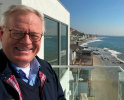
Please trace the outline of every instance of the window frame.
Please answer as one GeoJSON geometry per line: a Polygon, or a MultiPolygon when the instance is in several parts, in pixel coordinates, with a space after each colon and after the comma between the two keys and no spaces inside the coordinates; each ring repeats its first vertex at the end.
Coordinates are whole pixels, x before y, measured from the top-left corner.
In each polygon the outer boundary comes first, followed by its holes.
{"type": "MultiPolygon", "coordinates": [[[[66,43],[67,41],[66,46],[66,64],[64,65],[68,65],[68,56],[69,58],[68,53],[68,49],[69,51],[68,45],[69,41],[68,43],[68,31],[69,33],[68,28],[69,26],[66,24],[57,20],[46,15],[44,15],[44,20],[47,19],[51,20],[52,21],[57,22],[58,23],[57,27],[58,26],[57,30],[58,29],[57,31],[58,33],[57,37],[58,35],[58,60],[57,65],[61,65],[61,26],[62,24],[66,26],[66,43]]],[[[45,46],[45,43],[44,44],[45,46]]],[[[44,47],[44,49],[45,49],[45,48],[44,47]]],[[[45,53],[44,54],[45,56],[45,53]]]]}

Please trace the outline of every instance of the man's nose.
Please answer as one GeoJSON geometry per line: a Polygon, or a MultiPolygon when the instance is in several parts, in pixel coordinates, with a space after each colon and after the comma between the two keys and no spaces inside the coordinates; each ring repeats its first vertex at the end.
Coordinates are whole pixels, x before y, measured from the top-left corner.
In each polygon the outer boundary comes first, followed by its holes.
{"type": "Polygon", "coordinates": [[[31,40],[29,34],[25,34],[25,36],[19,41],[22,43],[24,43],[29,44],[33,42],[31,40]]]}

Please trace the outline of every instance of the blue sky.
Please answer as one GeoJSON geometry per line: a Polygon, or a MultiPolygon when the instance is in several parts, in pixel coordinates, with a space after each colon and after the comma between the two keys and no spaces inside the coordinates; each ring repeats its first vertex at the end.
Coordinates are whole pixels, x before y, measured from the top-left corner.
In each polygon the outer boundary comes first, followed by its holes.
{"type": "Polygon", "coordinates": [[[124,0],[60,0],[65,7],[70,13],[70,21],[71,27],[76,29],[80,31],[88,34],[92,34],[109,35],[115,35],[124,36],[124,0]]]}

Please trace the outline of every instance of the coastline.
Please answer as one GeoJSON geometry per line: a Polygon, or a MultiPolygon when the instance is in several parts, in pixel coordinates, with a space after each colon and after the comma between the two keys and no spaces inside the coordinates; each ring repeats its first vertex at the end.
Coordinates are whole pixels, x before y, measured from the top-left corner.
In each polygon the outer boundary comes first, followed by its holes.
{"type": "MultiPolygon", "coordinates": [[[[118,84],[119,78],[119,74],[120,70],[124,69],[124,60],[121,60],[120,56],[119,58],[119,52],[116,48],[119,48],[120,44],[118,43],[119,44],[114,43],[112,39],[110,38],[109,37],[110,41],[107,41],[107,39],[103,39],[102,37],[91,37],[86,39],[85,39],[82,41],[76,41],[71,43],[74,45],[72,45],[70,46],[73,54],[74,52],[76,56],[73,55],[72,58],[77,58],[73,60],[75,61],[74,65],[79,65],[83,67],[84,66],[86,67],[91,66],[92,70],[90,70],[90,75],[91,80],[88,82],[92,83],[90,84],[93,89],[95,99],[99,100],[104,98],[101,98],[101,95],[103,95],[109,100],[117,100],[118,94],[118,90],[119,82],[118,84]],[[111,48],[112,45],[116,46],[115,47],[115,48],[111,48]],[[92,44],[92,42],[97,42],[96,44],[92,44]],[[106,46],[105,43],[110,44],[106,46]],[[113,91],[115,92],[110,92],[113,91]],[[75,44],[73,44],[74,42],[75,44]],[[103,42],[104,41],[106,42],[103,42]],[[72,47],[73,46],[73,49],[72,47]]],[[[120,49],[123,50],[123,49],[124,48],[120,49]]],[[[122,44],[121,46],[123,46],[122,44]]]]}
{"type": "MultiPolygon", "coordinates": [[[[113,37],[111,38],[110,36],[109,38],[103,37],[99,37],[91,35],[91,36],[84,35],[80,36],[80,34],[78,32],[74,34],[72,31],[73,34],[71,34],[71,46],[70,46],[72,54],[71,55],[72,59],[71,57],[71,64],[74,65],[91,66],[105,66],[109,67],[110,65],[110,67],[115,66],[122,67],[120,68],[124,69],[124,54],[120,55],[121,53],[121,51],[117,51],[119,50],[115,48],[119,48],[119,43],[123,41],[123,38],[113,37]],[[93,42],[98,42],[96,43],[101,42],[104,44],[98,44],[100,45],[102,46],[98,46],[98,47],[94,45],[88,45],[93,42]],[[120,40],[120,42],[116,42],[119,38],[120,40]],[[102,42],[103,40],[104,42],[102,42]],[[104,45],[105,42],[105,46],[104,45]],[[110,45],[110,49],[109,47],[110,45]],[[116,41],[113,41],[114,40],[116,41]]],[[[124,49],[124,48],[119,49],[122,50],[124,49]]],[[[123,46],[122,42],[121,45],[122,46],[123,46]]]]}
{"type": "MultiPolygon", "coordinates": [[[[92,66],[109,66],[107,67],[111,66],[109,67],[113,66],[117,66],[122,68],[123,70],[124,68],[124,62],[118,59],[117,58],[117,57],[112,55],[112,54],[108,49],[104,49],[96,47],[94,47],[86,46],[86,49],[91,50],[92,54],[91,52],[92,58],[92,62],[93,60],[92,66]]],[[[88,40],[82,41],[82,44],[80,41],[80,46],[83,47],[84,46],[85,47],[84,43],[85,44],[86,44],[91,40],[92,42],[93,38],[95,41],[96,37],[94,37],[90,38],[86,39],[88,40]]]]}
{"type": "Polygon", "coordinates": [[[112,66],[119,66],[124,69],[124,63],[123,62],[119,60],[114,56],[106,49],[99,48],[93,47],[87,47],[93,51],[92,54],[93,52],[93,56],[94,54],[97,58],[98,59],[101,61],[101,65],[105,66],[109,66],[107,67],[112,66]]]}

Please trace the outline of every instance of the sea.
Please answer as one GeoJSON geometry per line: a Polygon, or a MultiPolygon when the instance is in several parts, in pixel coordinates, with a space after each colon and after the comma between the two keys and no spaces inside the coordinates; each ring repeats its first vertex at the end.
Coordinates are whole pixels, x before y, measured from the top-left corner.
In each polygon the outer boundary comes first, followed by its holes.
{"type": "Polygon", "coordinates": [[[52,36],[54,35],[49,36],[51,35],[46,35],[44,41],[44,59],[46,60],[53,65],[58,65],[60,56],[61,58],[61,65],[66,65],[67,63],[67,54],[66,56],[67,52],[67,48],[66,50],[67,46],[67,41],[66,36],[61,36],[61,42],[58,42],[59,40],[58,36],[52,36]],[[59,51],[60,49],[60,53],[59,51]]]}
{"type": "Polygon", "coordinates": [[[99,36],[96,38],[92,39],[88,41],[81,46],[85,46],[92,47],[100,48],[108,50],[111,54],[112,56],[117,57],[115,58],[122,62],[124,62],[124,36],[99,36]]]}

